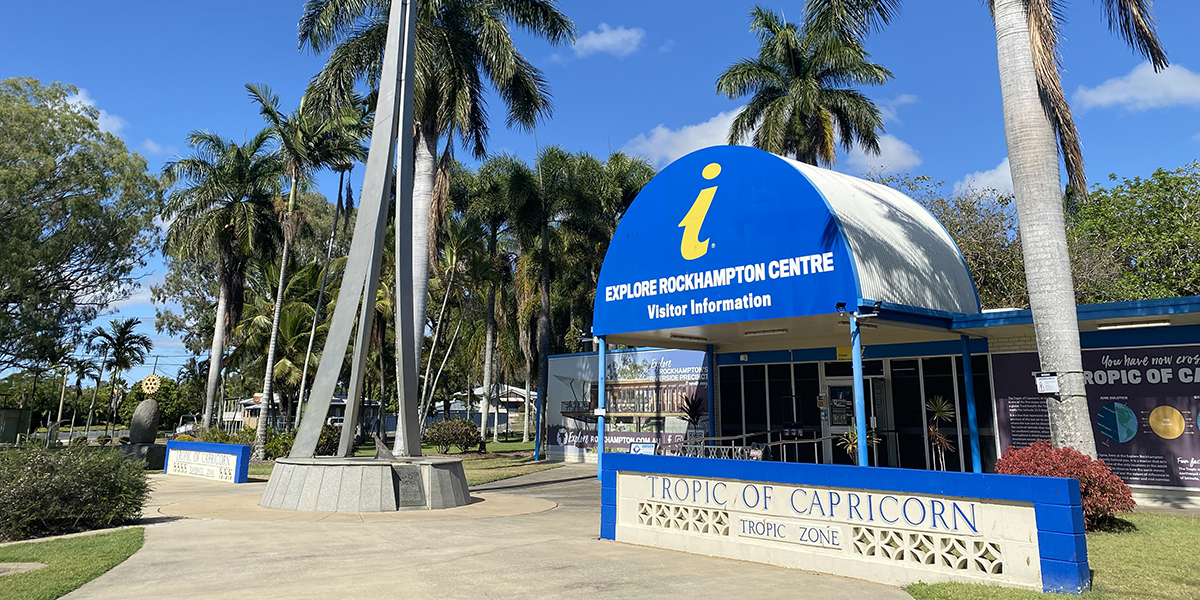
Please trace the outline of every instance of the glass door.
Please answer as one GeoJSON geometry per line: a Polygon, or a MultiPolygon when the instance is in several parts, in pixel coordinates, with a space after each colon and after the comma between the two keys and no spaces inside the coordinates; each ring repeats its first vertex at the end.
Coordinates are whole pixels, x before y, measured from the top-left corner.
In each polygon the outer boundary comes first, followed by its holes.
{"type": "Polygon", "coordinates": [[[854,427],[854,395],[853,378],[831,378],[827,377],[822,412],[823,437],[833,437],[823,443],[826,463],[841,464],[854,464],[855,462],[838,443],[838,436],[842,436],[854,427]]]}

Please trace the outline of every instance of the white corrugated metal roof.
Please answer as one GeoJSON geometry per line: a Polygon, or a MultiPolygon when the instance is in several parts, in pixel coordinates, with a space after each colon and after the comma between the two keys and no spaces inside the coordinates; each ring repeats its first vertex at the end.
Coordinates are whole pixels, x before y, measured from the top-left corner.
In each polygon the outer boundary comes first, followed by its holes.
{"type": "Polygon", "coordinates": [[[919,204],[900,192],[879,184],[785,158],[821,192],[838,219],[853,256],[862,298],[921,308],[969,314],[980,313],[979,302],[970,274],[960,252],[942,225],[919,204]]]}

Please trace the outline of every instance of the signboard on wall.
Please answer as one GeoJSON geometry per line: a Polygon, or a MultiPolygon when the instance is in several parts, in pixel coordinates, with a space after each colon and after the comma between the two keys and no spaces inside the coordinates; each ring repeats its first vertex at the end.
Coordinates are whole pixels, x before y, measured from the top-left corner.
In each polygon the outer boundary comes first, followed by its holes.
{"type": "MultiPolygon", "coordinates": [[[[1200,345],[1151,348],[1125,348],[1083,351],[1083,356],[1088,402],[1099,457],[1118,475],[1129,484],[1173,487],[1200,488],[1200,426],[1196,423],[1200,410],[1200,345]]],[[[993,354],[993,364],[1000,443],[1002,447],[1023,447],[1050,436],[1046,397],[1038,395],[1032,374],[1040,370],[1036,353],[993,354]]]]}
{"type": "MultiPolygon", "coordinates": [[[[636,445],[673,443],[684,440],[690,426],[683,418],[687,402],[700,397],[707,411],[708,366],[705,353],[685,350],[638,350],[609,353],[607,357],[606,390],[607,400],[605,446],[608,451],[630,451],[636,445]]],[[[596,410],[598,406],[598,359],[596,354],[551,357],[547,411],[549,452],[551,458],[572,461],[594,461],[598,440],[596,410]]],[[[708,427],[706,414],[693,430],[707,436],[708,427]]]]}

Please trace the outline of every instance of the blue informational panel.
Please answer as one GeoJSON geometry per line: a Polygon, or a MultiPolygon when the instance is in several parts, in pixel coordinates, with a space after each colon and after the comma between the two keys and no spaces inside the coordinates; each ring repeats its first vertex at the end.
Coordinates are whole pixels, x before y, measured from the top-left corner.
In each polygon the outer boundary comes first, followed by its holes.
{"type": "Polygon", "coordinates": [[[860,294],[848,246],[837,219],[820,192],[800,171],[780,157],[745,146],[718,146],[700,150],[675,161],[645,186],[621,221],[612,240],[599,279],[594,311],[594,333],[603,335],[833,313],[836,302],[856,303],[860,294]]]}
{"type": "Polygon", "coordinates": [[[821,572],[897,585],[945,581],[992,584],[1051,592],[1077,594],[1091,587],[1079,483],[1075,479],[683,457],[607,454],[601,474],[601,538],[821,572]]]}
{"type": "Polygon", "coordinates": [[[169,474],[190,476],[234,483],[245,483],[248,478],[248,470],[251,447],[247,445],[221,444],[215,443],[178,441],[172,440],[167,443],[164,473],[169,474]]]}

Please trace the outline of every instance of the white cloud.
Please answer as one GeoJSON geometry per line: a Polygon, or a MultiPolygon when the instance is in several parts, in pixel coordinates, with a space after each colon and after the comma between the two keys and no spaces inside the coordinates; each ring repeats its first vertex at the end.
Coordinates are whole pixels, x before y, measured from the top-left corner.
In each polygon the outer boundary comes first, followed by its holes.
{"type": "Polygon", "coordinates": [[[153,306],[151,289],[149,285],[143,284],[139,284],[139,288],[128,298],[111,303],[106,307],[106,311],[119,311],[136,306],[153,306]]]}
{"type": "Polygon", "coordinates": [[[177,149],[173,146],[160,144],[149,138],[147,138],[140,144],[140,148],[148,155],[169,155],[177,153],[177,149]]]}
{"type": "Polygon", "coordinates": [[[1178,65],[1169,67],[1156,74],[1149,63],[1142,63],[1124,76],[1110,79],[1093,88],[1082,86],[1074,94],[1074,102],[1080,109],[1118,107],[1139,111],[1176,106],[1189,106],[1200,108],[1200,74],[1178,65]]]}
{"type": "MultiPolygon", "coordinates": [[[[128,122],[116,115],[109,113],[102,109],[98,109],[98,122],[100,130],[114,135],[119,136],[124,128],[128,125],[128,122]]],[[[73,104],[88,106],[92,108],[96,108],[96,100],[90,96],[88,90],[81,88],[77,94],[68,97],[67,101],[73,104]]]]}
{"type": "Polygon", "coordinates": [[[961,180],[954,184],[954,191],[959,192],[969,189],[980,190],[993,189],[1003,194],[1013,194],[1013,183],[1009,160],[1007,156],[1001,163],[991,170],[975,172],[967,175],[961,180]]]}
{"type": "Polygon", "coordinates": [[[670,129],[661,124],[655,127],[647,134],[640,134],[627,142],[621,150],[628,153],[643,156],[660,167],[688,153],[706,147],[725,144],[730,124],[743,107],[723,112],[704,122],[675,129],[670,129]]]}
{"type": "Polygon", "coordinates": [[[607,53],[622,59],[637,50],[645,36],[645,31],[640,28],[627,28],[620,26],[614,29],[605,23],[601,23],[598,31],[589,31],[578,38],[573,48],[576,56],[581,58],[598,53],[607,53]]]}
{"type": "Polygon", "coordinates": [[[846,157],[847,163],[862,173],[892,173],[910,170],[922,164],[922,160],[920,156],[912,146],[891,134],[885,134],[879,138],[880,155],[869,154],[860,147],[856,147],[849,152],[846,157]]]}
{"type": "Polygon", "coordinates": [[[675,48],[676,42],[672,39],[667,39],[659,48],[659,52],[666,53],[670,52],[675,48]]]}
{"type": "Polygon", "coordinates": [[[917,103],[919,100],[918,96],[911,94],[902,94],[894,98],[882,100],[878,102],[877,106],[884,122],[900,122],[897,113],[897,109],[902,106],[917,103]]]}

